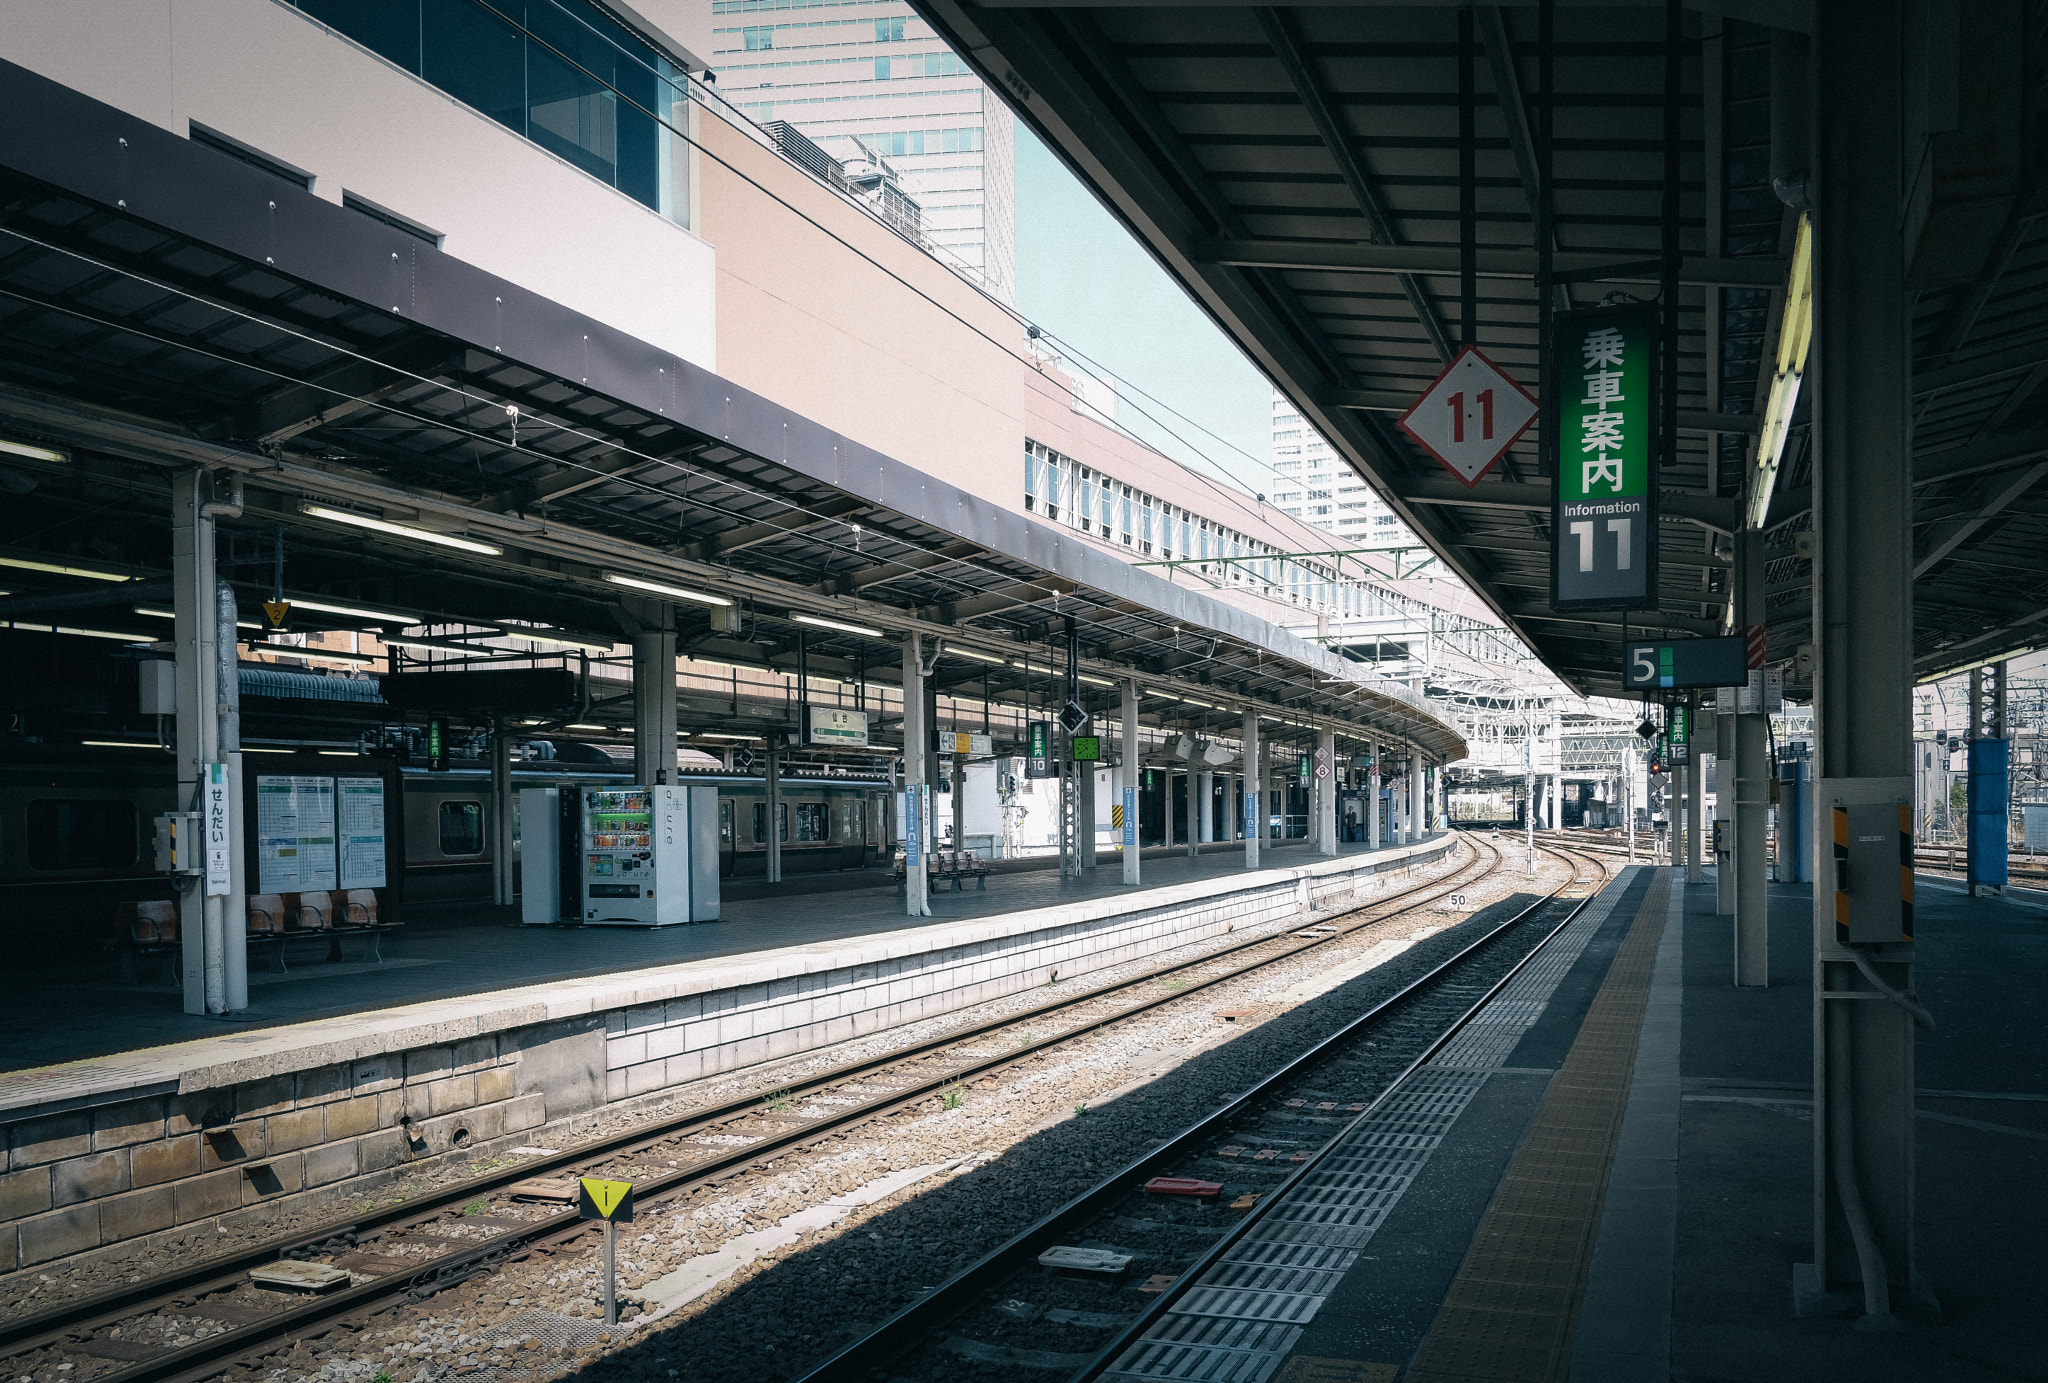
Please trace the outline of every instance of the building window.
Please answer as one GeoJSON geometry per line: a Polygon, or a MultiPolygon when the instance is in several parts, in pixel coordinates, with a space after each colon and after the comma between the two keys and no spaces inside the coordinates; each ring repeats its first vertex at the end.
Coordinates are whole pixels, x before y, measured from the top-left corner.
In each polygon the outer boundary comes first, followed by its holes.
{"type": "Polygon", "coordinates": [[[131,868],[138,863],[138,814],[134,803],[122,800],[78,800],[46,799],[29,801],[26,814],[27,859],[37,871],[62,872],[131,868]]]}
{"type": "Polygon", "coordinates": [[[688,76],[669,59],[586,0],[555,0],[523,7],[523,28],[481,0],[292,0],[302,11],[670,219],[687,225],[689,202],[689,150],[670,129],[687,121],[688,76]]]}
{"type": "Polygon", "coordinates": [[[891,79],[892,64],[890,56],[881,56],[874,59],[874,79],[878,81],[886,81],[891,79]]]}
{"type": "Polygon", "coordinates": [[[757,27],[747,27],[742,30],[745,51],[766,51],[774,49],[774,30],[772,26],[761,26],[757,27]]]}
{"type": "Polygon", "coordinates": [[[880,43],[904,41],[906,20],[903,16],[893,18],[880,18],[875,20],[876,42],[880,43]]]}
{"type": "Polygon", "coordinates": [[[438,806],[438,818],[440,853],[444,856],[471,856],[483,853],[483,827],[481,803],[475,800],[442,801],[438,806]]]}

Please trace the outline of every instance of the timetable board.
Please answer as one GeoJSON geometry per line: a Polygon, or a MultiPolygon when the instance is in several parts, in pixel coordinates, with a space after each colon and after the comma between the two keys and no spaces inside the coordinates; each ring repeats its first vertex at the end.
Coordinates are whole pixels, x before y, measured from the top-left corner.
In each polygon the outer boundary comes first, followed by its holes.
{"type": "Polygon", "coordinates": [[[256,780],[256,852],[259,891],[269,893],[331,890],[337,887],[335,801],[335,780],[329,777],[300,775],[259,775],[256,780]]]}

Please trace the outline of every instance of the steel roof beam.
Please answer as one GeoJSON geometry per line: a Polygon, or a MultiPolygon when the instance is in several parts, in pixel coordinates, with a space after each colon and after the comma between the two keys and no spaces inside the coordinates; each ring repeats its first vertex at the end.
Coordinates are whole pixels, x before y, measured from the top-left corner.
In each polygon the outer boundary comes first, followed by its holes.
{"type": "MultiPolygon", "coordinates": [[[[1233,267],[1353,273],[1456,275],[1461,271],[1457,246],[1419,245],[1375,245],[1333,241],[1216,238],[1195,240],[1187,248],[1188,258],[1197,263],[1233,267]]],[[[1789,267],[1776,257],[1689,257],[1681,261],[1680,281],[1684,286],[1784,287],[1789,267]]],[[[1583,281],[1658,282],[1656,260],[1625,261],[1616,253],[1573,251],[1555,255],[1555,273],[1574,275],[1583,281]]],[[[1538,268],[1535,251],[1483,248],[1478,251],[1476,271],[1480,277],[1533,280],[1538,268]]]]}
{"type": "Polygon", "coordinates": [[[812,525],[866,510],[872,506],[852,495],[818,502],[801,509],[794,508],[772,519],[738,527],[671,549],[672,554],[698,560],[705,560],[787,536],[812,525]]]}
{"type": "MultiPolygon", "coordinates": [[[[1303,52],[1292,15],[1271,7],[1258,8],[1255,16],[1286,78],[1295,91],[1371,231],[1373,240],[1386,246],[1397,245],[1401,242],[1375,185],[1356,154],[1350,134],[1338,116],[1308,55],[1303,52]]],[[[1425,285],[1413,274],[1397,274],[1397,281],[1441,361],[1449,361],[1454,352],[1448,333],[1425,285]]]]}
{"type": "MultiPolygon", "coordinates": [[[[1327,390],[1318,397],[1323,406],[1364,411],[1404,413],[1416,403],[1416,396],[1401,391],[1363,388],[1327,390]]],[[[1711,412],[1702,410],[1678,410],[1678,425],[1680,430],[1707,433],[1757,434],[1761,429],[1761,420],[1756,414],[1711,412]]]]}

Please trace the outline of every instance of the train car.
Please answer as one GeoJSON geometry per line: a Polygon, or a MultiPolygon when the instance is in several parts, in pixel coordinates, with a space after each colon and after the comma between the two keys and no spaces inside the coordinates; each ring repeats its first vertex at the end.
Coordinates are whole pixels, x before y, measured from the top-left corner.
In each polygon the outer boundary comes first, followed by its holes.
{"type": "MultiPolygon", "coordinates": [[[[783,778],[779,783],[781,865],[785,874],[862,868],[888,856],[890,848],[889,784],[880,780],[783,778]]],[[[768,806],[765,780],[758,778],[719,778],[720,874],[728,879],[765,877],[768,845],[768,806]]],[[[706,782],[706,776],[691,774],[686,781],[706,782]]]]}
{"type": "MultiPolygon", "coordinates": [[[[173,764],[161,751],[124,747],[23,745],[0,762],[0,940],[16,958],[58,958],[107,938],[120,903],[174,898],[171,881],[154,868],[154,818],[177,807],[173,764]]],[[[496,832],[489,770],[462,764],[440,773],[409,766],[398,769],[402,833],[390,858],[401,866],[383,901],[393,914],[417,923],[422,907],[486,903],[492,898],[496,832]]],[[[782,864],[785,875],[860,868],[887,858],[890,847],[889,785],[882,780],[790,777],[780,781],[782,864]]],[[[688,774],[683,780],[719,788],[721,877],[758,879],[766,873],[766,780],[745,774],[688,774]]],[[[515,849],[519,836],[518,789],[531,787],[571,788],[628,782],[631,775],[585,764],[517,764],[512,774],[515,849]]],[[[385,771],[388,760],[308,750],[292,757],[245,754],[245,777],[278,772],[349,773],[352,763],[385,771]]]]}

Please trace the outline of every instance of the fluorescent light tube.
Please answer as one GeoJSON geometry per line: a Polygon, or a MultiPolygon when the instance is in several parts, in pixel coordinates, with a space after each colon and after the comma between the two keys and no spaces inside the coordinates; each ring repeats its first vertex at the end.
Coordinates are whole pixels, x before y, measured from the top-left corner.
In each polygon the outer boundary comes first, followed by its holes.
{"type": "Polygon", "coordinates": [[[364,514],[302,502],[298,509],[304,514],[409,539],[490,556],[501,555],[504,550],[500,547],[426,529],[391,522],[364,514]]]}
{"type": "Polygon", "coordinates": [[[874,628],[831,620],[804,614],[793,613],[790,617],[793,621],[810,626],[878,638],[883,636],[883,631],[874,628]]]}
{"type": "Polygon", "coordinates": [[[330,604],[308,599],[287,596],[287,601],[292,607],[312,611],[412,626],[426,623],[422,616],[330,604]]]}
{"type": "Polygon", "coordinates": [[[623,586],[673,598],[722,607],[731,606],[734,602],[728,598],[687,588],[673,586],[619,573],[606,572],[603,579],[612,584],[623,586]]]}
{"type": "Polygon", "coordinates": [[[95,569],[0,555],[0,565],[20,569],[88,578],[113,582],[124,582],[130,580],[130,576],[95,569]]]}

